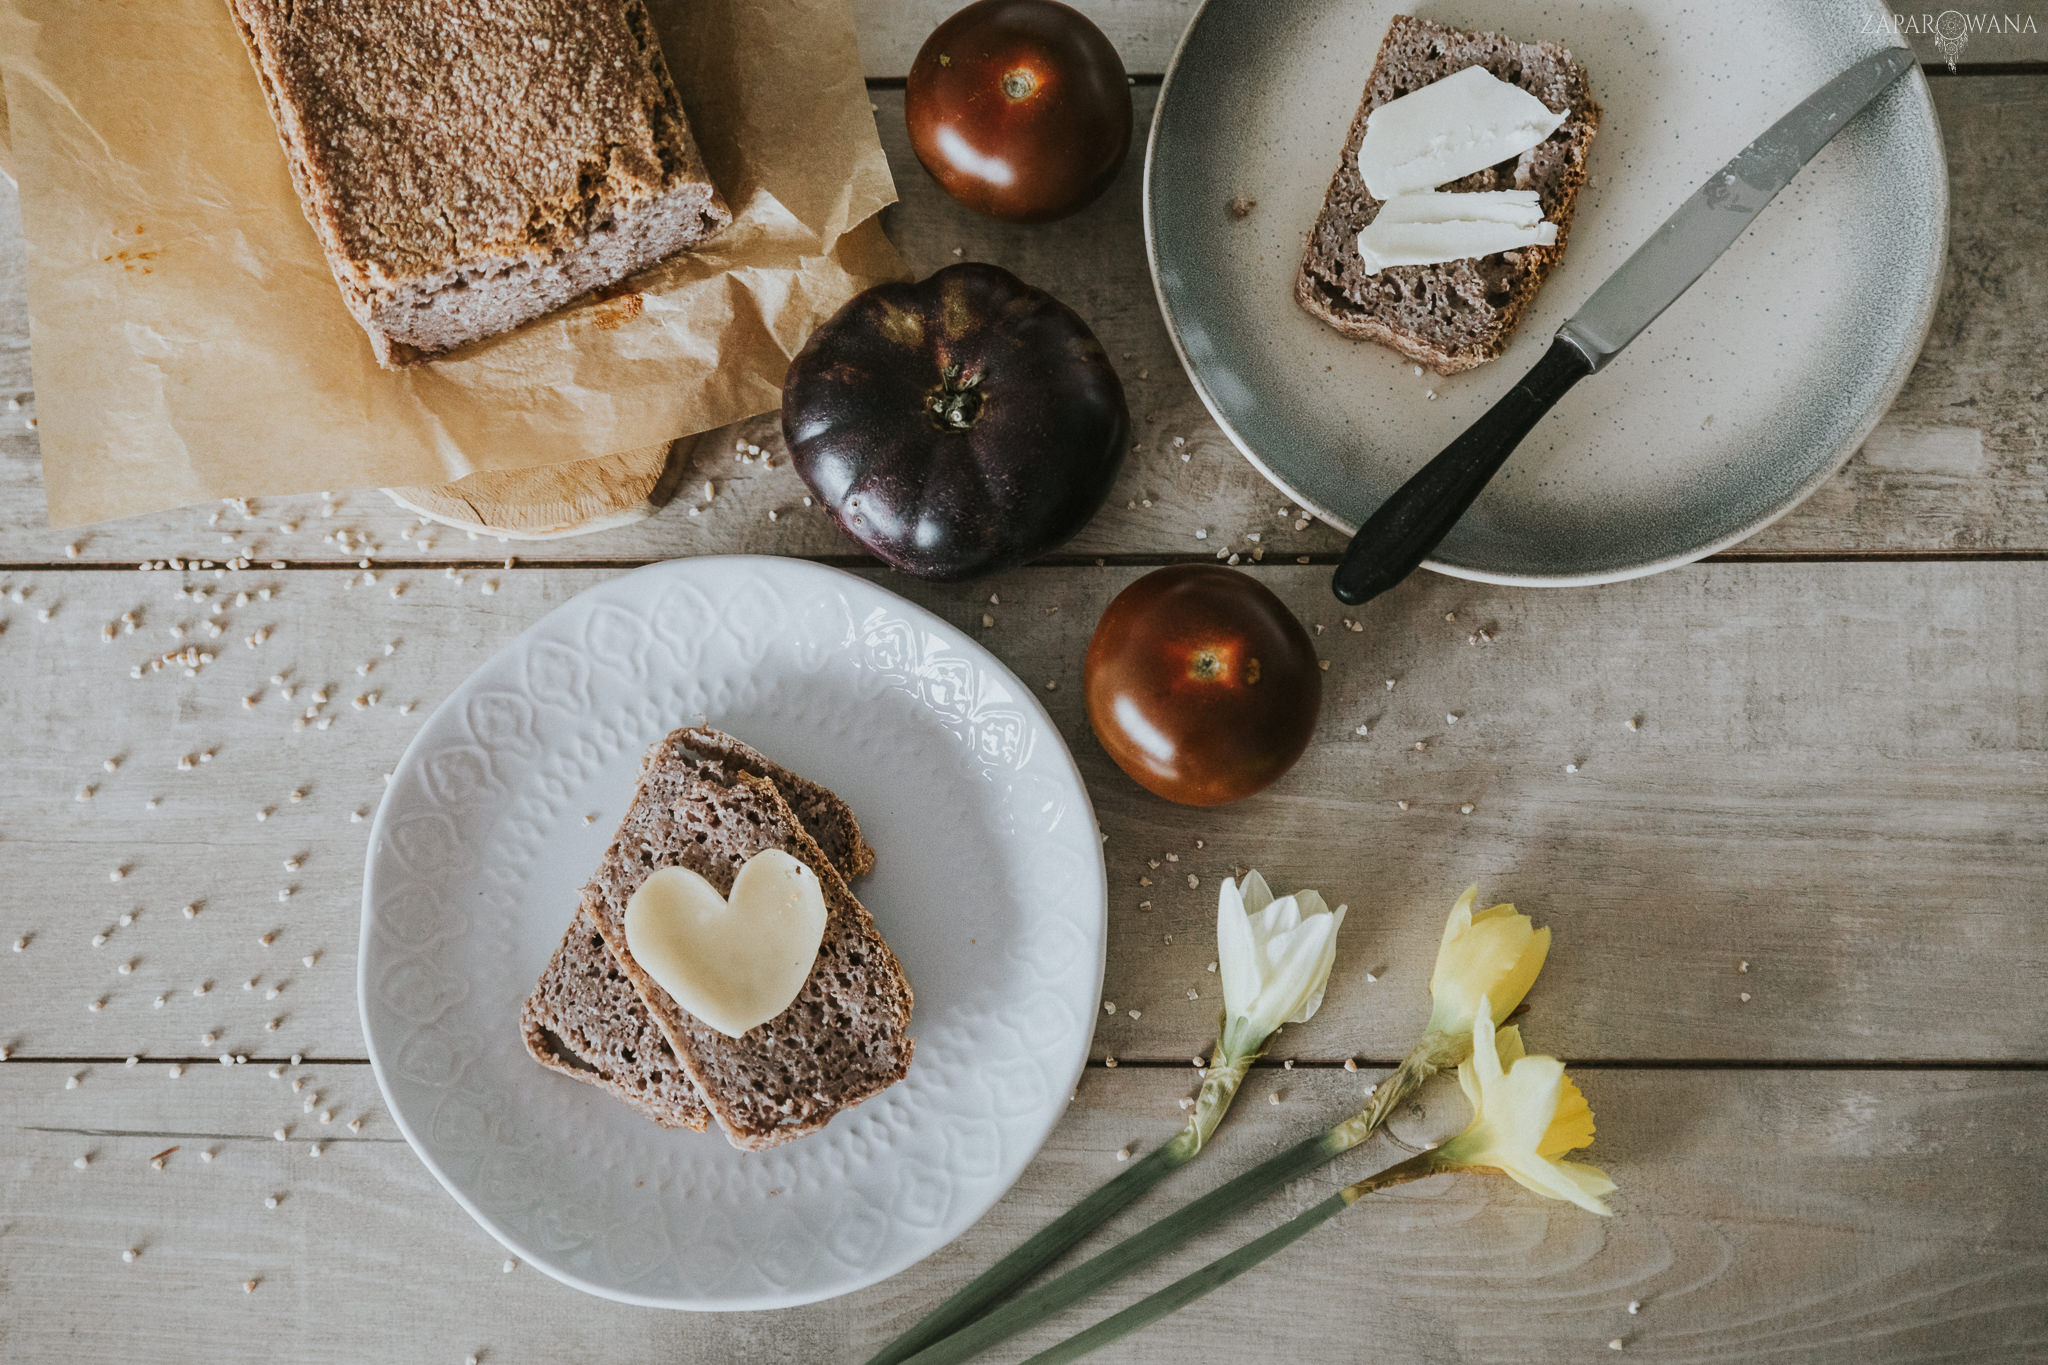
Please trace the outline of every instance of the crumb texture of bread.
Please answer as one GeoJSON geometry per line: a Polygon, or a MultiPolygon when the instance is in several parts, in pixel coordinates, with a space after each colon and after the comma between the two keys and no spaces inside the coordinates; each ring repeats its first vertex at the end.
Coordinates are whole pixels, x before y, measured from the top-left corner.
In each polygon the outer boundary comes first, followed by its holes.
{"type": "Polygon", "coordinates": [[[705,168],[642,0],[228,0],[275,120],[296,190],[348,304],[386,367],[411,363],[507,330],[716,235],[731,219],[705,168]]]}
{"type": "Polygon", "coordinates": [[[731,771],[747,773],[770,781],[794,812],[795,817],[846,882],[872,871],[876,852],[866,843],[851,808],[830,790],[777,764],[748,744],[713,728],[701,726],[678,731],[691,750],[701,757],[717,759],[731,771]]]}
{"type": "Polygon", "coordinates": [[[1349,337],[1380,342],[1447,376],[1500,356],[1518,322],[1565,249],[1577,194],[1586,179],[1587,153],[1601,117],[1584,69],[1556,43],[1521,43],[1495,33],[1460,31],[1408,15],[1397,15],[1384,38],[1323,207],[1310,235],[1296,283],[1296,299],[1307,311],[1349,337]],[[1394,266],[1369,276],[1355,246],[1358,235],[1382,206],[1366,189],[1356,164],[1368,117],[1379,106],[1474,64],[1525,90],[1568,117],[1548,139],[1516,158],[1439,187],[1446,191],[1536,190],[1546,218],[1558,225],[1556,243],[1426,266],[1394,266]]]}
{"type": "Polygon", "coordinates": [[[716,739],[697,748],[707,732],[678,730],[649,751],[629,810],[580,902],[682,1062],[729,1141],[744,1149],[765,1149],[821,1129],[837,1113],[887,1088],[907,1073],[914,1046],[908,1032],[914,996],[900,964],[868,914],[770,779],[745,770],[716,739]],[[633,893],[658,867],[681,866],[697,872],[726,895],[746,860],[766,848],[779,848],[817,872],[827,907],[827,922],[817,960],[797,999],[782,1014],[734,1039],[690,1017],[634,960],[624,937],[625,909],[633,893]]]}
{"type": "MultiPolygon", "coordinates": [[[[665,1126],[705,1129],[710,1112],[630,980],[587,915],[579,909],[522,1012],[521,1031],[529,1053],[544,1066],[596,1085],[665,1126]]],[[[870,871],[875,859],[850,808],[828,789],[786,769],[737,739],[701,726],[683,732],[698,753],[718,757],[732,767],[772,781],[829,861],[848,879],[870,871]]]]}
{"type": "Polygon", "coordinates": [[[579,911],[522,1012],[521,1031],[529,1053],[544,1066],[599,1086],[663,1126],[704,1130],[710,1113],[697,1089],[588,916],[579,911]]]}

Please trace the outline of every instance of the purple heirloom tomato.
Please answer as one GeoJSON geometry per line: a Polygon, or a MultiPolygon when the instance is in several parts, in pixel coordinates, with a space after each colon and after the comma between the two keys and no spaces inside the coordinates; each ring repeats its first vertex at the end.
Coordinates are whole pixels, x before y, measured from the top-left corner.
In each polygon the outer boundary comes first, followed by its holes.
{"type": "Polygon", "coordinates": [[[969,263],[947,267],[919,283],[887,283],[859,294],[814,333],[790,367],[783,389],[782,429],[799,475],[845,531],[894,568],[922,577],[951,580],[999,572],[1043,555],[1078,533],[1106,499],[1127,446],[1128,414],[1121,384],[1099,340],[1071,309],[998,267],[969,263]]]}

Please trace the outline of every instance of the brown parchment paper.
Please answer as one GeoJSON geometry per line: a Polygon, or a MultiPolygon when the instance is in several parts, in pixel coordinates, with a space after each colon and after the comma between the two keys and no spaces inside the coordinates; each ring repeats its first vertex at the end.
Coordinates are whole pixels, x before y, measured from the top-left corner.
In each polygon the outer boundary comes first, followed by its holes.
{"type": "Polygon", "coordinates": [[[736,215],[733,227],[709,244],[632,278],[615,298],[586,300],[507,335],[403,373],[378,369],[299,208],[270,116],[223,0],[0,0],[0,70],[28,250],[28,301],[42,457],[52,525],[66,526],[223,497],[449,481],[473,472],[574,461],[649,446],[774,408],[788,360],[815,326],[860,288],[906,273],[875,215],[896,196],[869,106],[847,0],[648,0],[711,174],[736,215]]]}

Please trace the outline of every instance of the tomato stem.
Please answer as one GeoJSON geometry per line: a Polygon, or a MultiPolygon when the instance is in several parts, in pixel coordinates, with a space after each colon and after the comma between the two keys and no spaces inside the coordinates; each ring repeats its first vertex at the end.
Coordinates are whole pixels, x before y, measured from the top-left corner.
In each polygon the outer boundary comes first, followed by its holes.
{"type": "Polygon", "coordinates": [[[985,400],[978,388],[981,376],[977,373],[962,379],[959,365],[948,365],[942,373],[942,384],[928,395],[926,402],[927,413],[935,424],[943,430],[964,431],[972,427],[979,415],[985,400]]]}
{"type": "Polygon", "coordinates": [[[1001,84],[1005,95],[1012,100],[1020,101],[1030,96],[1036,90],[1038,82],[1034,73],[1027,68],[1016,68],[1004,73],[1001,84]]]}

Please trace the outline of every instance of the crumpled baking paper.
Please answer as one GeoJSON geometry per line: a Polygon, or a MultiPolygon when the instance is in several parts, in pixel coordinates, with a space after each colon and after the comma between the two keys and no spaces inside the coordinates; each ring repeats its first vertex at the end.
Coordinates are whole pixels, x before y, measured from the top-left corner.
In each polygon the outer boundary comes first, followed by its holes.
{"type": "Polygon", "coordinates": [[[568,462],[655,445],[776,407],[786,365],[813,328],[856,292],[906,272],[876,217],[896,194],[874,125],[847,0],[648,0],[665,51],[711,173],[736,217],[716,240],[514,332],[405,372],[377,368],[302,214],[255,74],[222,0],[0,0],[0,73],[7,108],[5,166],[18,179],[29,261],[28,299],[41,450],[52,525],[67,526],[223,497],[450,481],[473,472],[568,462]]]}

